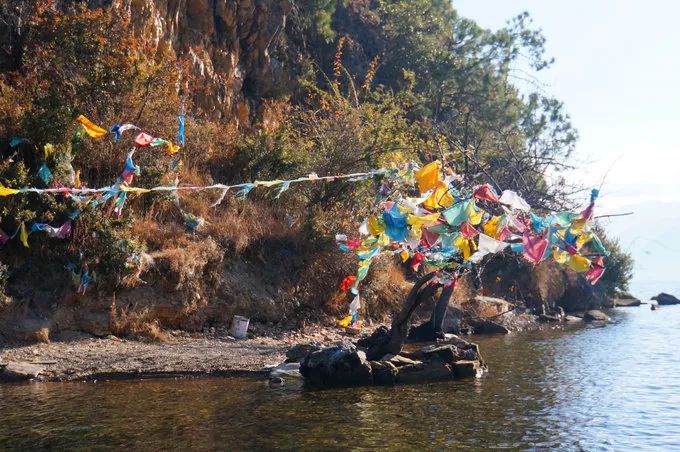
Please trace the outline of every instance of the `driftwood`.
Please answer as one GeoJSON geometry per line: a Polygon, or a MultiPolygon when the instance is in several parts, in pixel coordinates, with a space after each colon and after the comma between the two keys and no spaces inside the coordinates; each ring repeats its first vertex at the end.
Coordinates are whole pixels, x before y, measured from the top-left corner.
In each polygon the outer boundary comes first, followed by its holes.
{"type": "MultiPolygon", "coordinates": [[[[414,285],[406,299],[400,312],[394,316],[389,333],[376,336],[368,346],[367,356],[369,360],[378,360],[387,354],[398,355],[401,351],[404,343],[408,337],[412,317],[417,308],[426,300],[433,296],[440,285],[428,284],[435,275],[434,271],[419,278],[414,285]]],[[[446,312],[446,307],[451,296],[453,288],[444,288],[428,324],[434,338],[435,331],[439,332],[446,312]]]]}

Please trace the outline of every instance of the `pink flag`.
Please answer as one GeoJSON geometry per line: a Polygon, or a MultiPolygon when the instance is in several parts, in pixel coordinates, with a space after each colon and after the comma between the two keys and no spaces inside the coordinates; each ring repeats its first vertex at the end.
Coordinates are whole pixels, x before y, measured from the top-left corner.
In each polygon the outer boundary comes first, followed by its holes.
{"type": "Polygon", "coordinates": [[[526,233],[523,235],[524,253],[524,257],[535,266],[540,262],[545,254],[545,252],[549,245],[549,242],[541,236],[532,236],[526,233]]]}
{"type": "Polygon", "coordinates": [[[439,238],[439,234],[432,232],[428,229],[427,228],[422,230],[421,244],[424,241],[428,248],[434,246],[439,238]]]}
{"type": "Polygon", "coordinates": [[[479,234],[479,230],[478,232],[470,223],[466,221],[461,225],[460,230],[461,233],[465,239],[471,239],[479,234]]]}
{"type": "Polygon", "coordinates": [[[148,147],[154,139],[152,136],[144,132],[140,132],[135,139],[135,146],[139,148],[148,147]]]}
{"type": "Polygon", "coordinates": [[[602,256],[599,256],[591,262],[591,269],[586,273],[585,278],[591,285],[595,285],[603,275],[605,271],[605,269],[602,256]]]}

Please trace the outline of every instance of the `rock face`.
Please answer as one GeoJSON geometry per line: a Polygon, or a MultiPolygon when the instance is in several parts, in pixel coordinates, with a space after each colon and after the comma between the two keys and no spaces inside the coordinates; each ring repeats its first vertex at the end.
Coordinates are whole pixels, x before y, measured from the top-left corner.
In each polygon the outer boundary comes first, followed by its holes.
{"type": "Polygon", "coordinates": [[[606,322],[610,320],[608,316],[602,312],[598,310],[589,310],[584,314],[583,319],[584,321],[591,322],[595,321],[602,322],[606,322]]]}
{"type": "Polygon", "coordinates": [[[129,15],[133,34],[144,40],[154,51],[167,50],[190,63],[192,73],[203,82],[194,102],[215,117],[233,117],[238,123],[247,121],[251,105],[247,98],[271,97],[284,90],[288,91],[295,78],[294,62],[296,57],[294,47],[288,37],[291,27],[288,20],[294,5],[288,0],[111,0],[89,0],[90,7],[113,5],[129,15]]]}
{"type": "Polygon", "coordinates": [[[680,304],[680,299],[679,299],[672,295],[665,293],[660,293],[660,294],[653,297],[651,299],[656,301],[660,305],[673,305],[680,304]]]}

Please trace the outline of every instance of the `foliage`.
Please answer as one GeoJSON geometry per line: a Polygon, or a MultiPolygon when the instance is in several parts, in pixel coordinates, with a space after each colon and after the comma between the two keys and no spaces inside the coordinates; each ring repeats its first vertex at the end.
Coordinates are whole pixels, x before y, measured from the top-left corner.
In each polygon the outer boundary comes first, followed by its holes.
{"type": "Polygon", "coordinates": [[[632,256],[622,249],[618,239],[614,238],[608,237],[602,227],[598,227],[594,229],[599,236],[604,246],[610,253],[606,260],[606,270],[599,283],[601,287],[605,290],[606,294],[612,296],[618,291],[623,291],[628,290],[630,281],[633,275],[634,262],[632,256]]]}

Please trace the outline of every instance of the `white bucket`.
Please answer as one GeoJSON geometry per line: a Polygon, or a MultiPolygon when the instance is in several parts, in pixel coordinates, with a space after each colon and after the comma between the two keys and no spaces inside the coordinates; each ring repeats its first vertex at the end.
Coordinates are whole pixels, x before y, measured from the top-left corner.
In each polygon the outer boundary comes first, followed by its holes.
{"type": "Polygon", "coordinates": [[[232,336],[239,339],[243,339],[247,337],[247,332],[249,325],[249,319],[241,316],[234,316],[231,325],[230,332],[232,336]]]}

